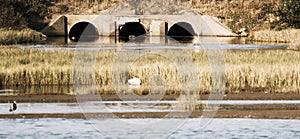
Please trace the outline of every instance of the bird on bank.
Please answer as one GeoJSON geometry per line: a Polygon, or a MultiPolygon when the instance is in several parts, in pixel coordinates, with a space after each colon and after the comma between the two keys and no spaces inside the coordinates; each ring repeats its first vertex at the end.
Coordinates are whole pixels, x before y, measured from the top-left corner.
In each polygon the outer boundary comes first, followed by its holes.
{"type": "Polygon", "coordinates": [[[246,33],[248,32],[247,28],[242,28],[240,29],[236,32],[239,36],[246,37],[250,34],[246,33]]]}
{"type": "Polygon", "coordinates": [[[16,101],[13,101],[13,102],[9,109],[9,112],[13,112],[17,109],[17,105],[16,101]]]}

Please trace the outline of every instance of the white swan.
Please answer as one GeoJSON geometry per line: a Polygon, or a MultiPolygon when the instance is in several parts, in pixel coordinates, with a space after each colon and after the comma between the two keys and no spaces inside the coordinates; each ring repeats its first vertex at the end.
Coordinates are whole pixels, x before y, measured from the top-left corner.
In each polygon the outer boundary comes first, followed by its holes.
{"type": "Polygon", "coordinates": [[[128,82],[129,85],[141,85],[141,80],[138,78],[131,78],[133,79],[129,79],[128,82]]]}

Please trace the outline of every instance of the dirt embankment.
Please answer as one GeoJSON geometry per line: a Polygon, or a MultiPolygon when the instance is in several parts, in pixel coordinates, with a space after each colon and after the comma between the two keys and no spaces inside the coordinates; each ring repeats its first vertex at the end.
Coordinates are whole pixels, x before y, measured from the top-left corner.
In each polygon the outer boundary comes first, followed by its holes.
{"type": "MultiPolygon", "coordinates": [[[[203,116],[203,112],[197,111],[191,113],[188,117],[186,117],[186,113],[182,113],[178,112],[179,113],[172,114],[172,116],[166,116],[170,113],[164,112],[132,112],[128,113],[124,112],[116,113],[110,114],[112,113],[84,113],[86,114],[81,113],[59,114],[0,114],[0,119],[7,118],[26,118],[30,119],[35,118],[66,118],[77,119],[98,118],[206,118],[204,117],[203,116]]],[[[218,111],[213,117],[216,118],[255,118],[262,119],[260,118],[275,119],[300,119],[300,110],[275,110],[277,111],[269,110],[234,110],[232,111],[218,111]]]]}

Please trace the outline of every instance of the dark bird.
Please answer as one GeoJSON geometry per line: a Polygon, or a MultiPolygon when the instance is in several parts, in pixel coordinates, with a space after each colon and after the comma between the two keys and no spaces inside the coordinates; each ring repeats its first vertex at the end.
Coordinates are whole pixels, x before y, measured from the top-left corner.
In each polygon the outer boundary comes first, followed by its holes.
{"type": "Polygon", "coordinates": [[[9,111],[10,112],[12,112],[16,110],[17,109],[17,105],[16,101],[13,101],[13,104],[10,106],[9,111]]]}

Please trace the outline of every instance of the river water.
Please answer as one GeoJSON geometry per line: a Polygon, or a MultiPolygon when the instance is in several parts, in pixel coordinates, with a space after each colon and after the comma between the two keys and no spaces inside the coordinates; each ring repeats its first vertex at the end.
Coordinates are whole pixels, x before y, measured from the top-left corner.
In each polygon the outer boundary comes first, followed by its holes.
{"type": "MultiPolygon", "coordinates": [[[[87,119],[51,118],[27,119],[0,119],[1,129],[0,134],[0,138],[83,138],[103,138],[107,139],[122,138],[134,139],[161,138],[169,138],[173,139],[181,138],[185,139],[212,138],[288,138],[294,139],[300,137],[300,120],[270,119],[258,119],[236,118],[229,119],[215,118],[211,119],[205,118],[181,118],[177,119],[169,118],[149,118],[133,119],[91,118],[87,117],[87,119]]],[[[176,101],[163,101],[159,102],[149,101],[108,101],[100,102],[92,101],[94,102],[70,103],[18,103],[18,109],[13,114],[21,114],[70,113],[116,112],[172,112],[169,106],[161,106],[151,107],[152,103],[171,104],[176,103],[176,101]],[[118,105],[122,103],[125,103],[129,105],[118,105]],[[99,104],[105,104],[105,107],[99,104]]],[[[215,104],[299,104],[300,101],[295,100],[291,101],[287,100],[280,101],[280,100],[267,101],[261,100],[253,101],[241,100],[233,101],[204,101],[200,103],[215,104]]],[[[0,114],[8,114],[9,103],[2,103],[0,106],[0,114]]]]}
{"type": "MultiPolygon", "coordinates": [[[[132,139],[155,138],[186,138],[190,139],[207,138],[225,138],[229,139],[240,138],[261,138],[296,139],[300,137],[300,120],[284,120],[262,119],[210,119],[210,123],[203,127],[198,124],[201,119],[166,119],[170,122],[185,122],[185,124],[172,130],[162,129],[156,130],[160,127],[150,126],[140,126],[143,128],[118,128],[118,126],[114,124],[121,119],[96,119],[92,120],[74,119],[0,119],[1,129],[0,138],[9,138],[13,139],[18,138],[109,138],[128,138],[132,139]],[[103,130],[96,127],[100,124],[105,124],[108,130],[103,130]]],[[[146,123],[150,121],[159,121],[163,119],[122,119],[126,123],[131,124],[133,122],[146,123]]]]}

